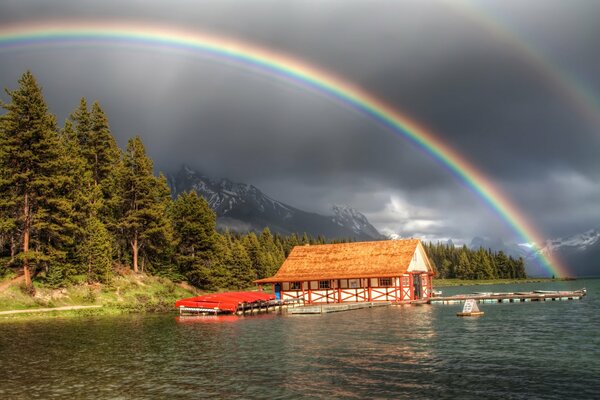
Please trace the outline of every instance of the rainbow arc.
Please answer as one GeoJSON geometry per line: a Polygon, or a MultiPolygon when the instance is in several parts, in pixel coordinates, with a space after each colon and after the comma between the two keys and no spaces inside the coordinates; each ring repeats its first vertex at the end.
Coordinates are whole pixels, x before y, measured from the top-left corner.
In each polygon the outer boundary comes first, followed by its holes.
{"type": "MultiPolygon", "coordinates": [[[[196,31],[186,31],[168,27],[145,24],[102,22],[74,22],[55,21],[43,23],[22,24],[0,27],[0,49],[48,43],[104,43],[123,42],[135,45],[170,48],[198,52],[208,56],[234,62],[246,67],[284,78],[325,95],[363,114],[409,141],[440,162],[455,176],[484,201],[524,242],[542,244],[542,237],[528,220],[494,183],[446,143],[421,124],[370,93],[324,70],[294,58],[237,40],[206,34],[196,31]]],[[[538,253],[538,259],[550,275],[567,276],[567,271],[552,255],[538,253]]]]}

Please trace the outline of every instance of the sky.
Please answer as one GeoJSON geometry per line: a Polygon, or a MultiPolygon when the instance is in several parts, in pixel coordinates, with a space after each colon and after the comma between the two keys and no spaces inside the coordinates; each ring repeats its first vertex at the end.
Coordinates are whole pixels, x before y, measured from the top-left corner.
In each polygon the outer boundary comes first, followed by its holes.
{"type": "MultiPolygon", "coordinates": [[[[286,55],[329,72],[357,86],[422,124],[479,170],[525,215],[544,239],[561,237],[600,227],[600,53],[598,49],[600,2],[573,0],[418,1],[414,0],[303,0],[51,1],[0,0],[0,27],[56,20],[77,21],[114,21],[141,24],[157,24],[231,38],[286,55]]],[[[175,172],[185,163],[208,175],[253,184],[275,199],[309,211],[328,213],[332,204],[346,204],[362,212],[382,233],[433,240],[469,241],[476,236],[512,241],[518,240],[505,221],[442,164],[392,130],[336,101],[295,84],[196,52],[117,43],[39,44],[24,46],[0,46],[0,87],[14,89],[23,71],[31,70],[42,86],[50,109],[62,124],[83,97],[100,102],[109,117],[111,128],[121,148],[133,135],[140,135],[158,171],[175,172]]]]}

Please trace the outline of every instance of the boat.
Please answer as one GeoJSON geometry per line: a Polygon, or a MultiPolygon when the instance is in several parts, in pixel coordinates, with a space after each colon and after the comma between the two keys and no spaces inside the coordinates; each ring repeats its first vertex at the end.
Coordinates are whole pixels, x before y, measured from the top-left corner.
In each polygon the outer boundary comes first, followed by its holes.
{"type": "Polygon", "coordinates": [[[457,312],[457,316],[461,317],[470,316],[480,316],[484,315],[484,312],[479,310],[479,309],[475,300],[471,298],[472,299],[467,299],[464,304],[462,312],[457,312]]]}

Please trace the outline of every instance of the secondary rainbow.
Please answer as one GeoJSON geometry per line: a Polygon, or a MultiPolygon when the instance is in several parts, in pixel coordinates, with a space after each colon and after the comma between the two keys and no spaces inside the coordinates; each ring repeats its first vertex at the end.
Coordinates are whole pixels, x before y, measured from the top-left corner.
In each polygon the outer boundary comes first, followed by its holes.
{"type": "Polygon", "coordinates": [[[508,25],[508,21],[495,12],[488,3],[469,0],[442,0],[447,6],[465,18],[483,28],[488,34],[505,43],[513,53],[518,54],[522,60],[535,70],[537,74],[564,98],[568,100],[573,109],[593,125],[595,132],[600,126],[600,105],[598,95],[591,89],[592,85],[587,84],[565,68],[560,68],[558,64],[554,62],[538,47],[513,25],[508,25]]]}
{"type": "MultiPolygon", "coordinates": [[[[387,127],[413,143],[440,162],[492,208],[524,242],[543,243],[542,237],[527,219],[492,182],[453,149],[420,124],[364,90],[324,70],[288,56],[236,40],[194,31],[185,31],[170,27],[145,24],[104,22],[76,22],[52,21],[41,23],[25,23],[0,27],[0,48],[52,43],[103,43],[124,42],[136,45],[181,49],[235,62],[247,67],[282,77],[335,99],[387,127]]],[[[555,259],[549,255],[539,254],[539,260],[551,275],[566,276],[568,271],[555,259]]]]}

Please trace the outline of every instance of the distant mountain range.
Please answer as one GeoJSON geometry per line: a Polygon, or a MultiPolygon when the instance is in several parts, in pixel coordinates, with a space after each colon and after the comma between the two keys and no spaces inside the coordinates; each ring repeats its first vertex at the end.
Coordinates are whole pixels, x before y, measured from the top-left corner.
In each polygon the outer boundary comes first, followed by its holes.
{"type": "MultiPolygon", "coordinates": [[[[348,206],[333,205],[330,216],[304,211],[271,198],[253,185],[233,182],[227,179],[215,179],[206,176],[184,165],[176,174],[169,176],[169,182],[174,196],[185,191],[193,190],[205,198],[216,214],[218,227],[238,232],[259,231],[268,227],[274,232],[286,235],[293,233],[301,234],[306,233],[312,236],[322,235],[329,239],[351,238],[355,240],[364,241],[400,238],[396,235],[386,237],[379,233],[363,214],[348,206]]],[[[505,243],[501,240],[478,237],[473,238],[469,247],[475,249],[481,247],[503,252],[511,256],[525,258],[528,276],[548,276],[548,270],[539,263],[538,253],[554,252],[573,276],[600,276],[600,233],[597,228],[582,233],[563,238],[548,240],[541,249],[535,246],[512,243],[505,243]]]]}
{"type": "Polygon", "coordinates": [[[329,239],[352,238],[356,240],[379,240],[385,238],[369,222],[365,216],[356,210],[348,206],[334,205],[330,216],[304,211],[273,199],[254,186],[242,183],[233,182],[227,179],[215,179],[204,175],[184,165],[176,174],[169,176],[169,182],[174,196],[185,191],[193,190],[206,199],[208,203],[217,215],[217,224],[220,229],[226,228],[237,232],[260,231],[267,227],[273,232],[287,235],[293,233],[301,234],[306,233],[314,237],[321,235],[329,239]]]}
{"type": "Polygon", "coordinates": [[[562,262],[567,270],[574,276],[600,276],[600,233],[598,229],[592,229],[585,232],[562,238],[548,240],[541,249],[534,246],[521,245],[517,244],[506,244],[499,240],[493,240],[477,237],[472,240],[469,247],[475,249],[480,247],[487,248],[497,251],[504,251],[505,253],[514,257],[523,257],[526,262],[526,268],[528,275],[535,276],[544,276],[548,275],[548,271],[538,263],[537,257],[539,253],[546,254],[551,253],[556,255],[562,262]]]}

